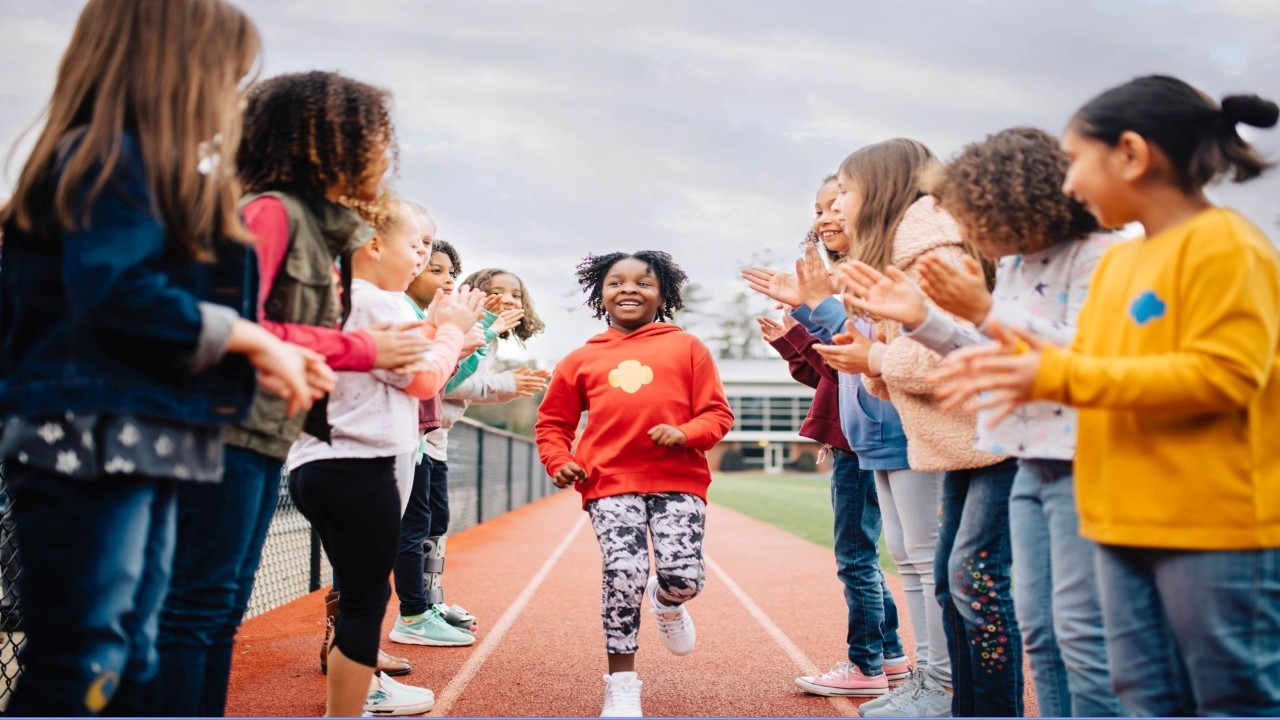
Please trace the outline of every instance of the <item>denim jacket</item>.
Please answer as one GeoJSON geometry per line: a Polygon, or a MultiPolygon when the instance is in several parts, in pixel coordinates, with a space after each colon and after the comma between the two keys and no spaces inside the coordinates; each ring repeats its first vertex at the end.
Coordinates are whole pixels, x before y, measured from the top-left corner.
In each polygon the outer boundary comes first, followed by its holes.
{"type": "Polygon", "coordinates": [[[177,260],[167,249],[164,222],[155,208],[136,137],[125,134],[116,170],[92,205],[87,226],[48,238],[5,226],[0,269],[0,417],[32,417],[74,413],[116,413],[212,427],[244,419],[256,384],[253,369],[243,356],[209,353],[206,319],[215,316],[228,323],[229,310],[253,320],[256,274],[251,248],[220,238],[215,246],[216,263],[177,260]]]}
{"type": "MultiPolygon", "coordinates": [[[[907,468],[907,440],[898,412],[891,403],[874,396],[864,387],[859,376],[841,372],[838,376],[840,419],[850,446],[858,456],[860,468],[872,470],[895,470],[907,468]]],[[[833,297],[829,297],[813,311],[804,304],[792,311],[792,316],[814,336],[824,343],[830,343],[834,334],[843,331],[848,318],[842,305],[833,297]]]]}

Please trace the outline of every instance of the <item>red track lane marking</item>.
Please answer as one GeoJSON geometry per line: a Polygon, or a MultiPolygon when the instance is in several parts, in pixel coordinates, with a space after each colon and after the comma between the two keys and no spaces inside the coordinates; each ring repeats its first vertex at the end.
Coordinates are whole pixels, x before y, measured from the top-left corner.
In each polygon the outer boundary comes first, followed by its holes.
{"type": "MultiPolygon", "coordinates": [[[[822,671],[751,598],[722,567],[709,556],[704,554],[705,563],[719,579],[743,605],[749,613],[784,652],[790,657],[802,674],[809,675],[820,675],[822,671]]],[[[828,697],[826,698],[837,712],[846,717],[858,717],[857,709],[850,700],[840,697],[828,697]]]]}
{"type": "Polygon", "coordinates": [[[575,537],[587,523],[588,516],[584,514],[574,524],[560,543],[525,587],[495,624],[474,652],[439,694],[431,715],[445,716],[524,610],[540,586],[570,546],[575,537]]]}

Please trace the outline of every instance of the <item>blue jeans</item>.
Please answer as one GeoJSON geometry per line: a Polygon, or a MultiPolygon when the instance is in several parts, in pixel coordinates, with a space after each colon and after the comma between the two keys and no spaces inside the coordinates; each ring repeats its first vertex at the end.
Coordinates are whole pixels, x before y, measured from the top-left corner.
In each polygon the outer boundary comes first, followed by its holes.
{"type": "Polygon", "coordinates": [[[224,452],[225,475],[221,484],[185,483],[178,490],[178,535],[171,589],[161,614],[159,646],[161,666],[154,689],[152,714],[171,716],[220,716],[224,714],[235,636],[249,602],[265,539],[280,496],[282,461],[246,449],[228,446],[224,452]]]}
{"type": "Polygon", "coordinates": [[[904,653],[898,633],[897,609],[879,564],[878,542],[882,525],[873,472],[861,470],[855,455],[833,451],[833,472],[831,486],[831,497],[834,514],[834,545],[838,576],[844,586],[844,594],[848,612],[847,640],[849,661],[868,674],[877,675],[883,672],[883,657],[901,657],[904,653]]]}
{"type": "Polygon", "coordinates": [[[1138,716],[1280,716],[1280,549],[1229,551],[1190,551],[1098,545],[1097,573],[1107,633],[1113,683],[1125,712],[1138,716]]]}
{"type": "Polygon", "coordinates": [[[1019,717],[1023,714],[1024,679],[1021,640],[1011,592],[1011,549],[1009,523],[1009,502],[1017,465],[1012,459],[988,467],[947,472],[944,480],[941,507],[942,513],[935,569],[936,590],[952,665],[954,694],[952,710],[954,716],[1019,717]]]}
{"type": "Polygon", "coordinates": [[[14,513],[23,569],[18,581],[25,608],[26,641],[19,655],[24,670],[6,713],[11,716],[65,716],[99,714],[105,709],[116,715],[146,715],[144,692],[158,665],[155,648],[158,615],[168,584],[173,557],[175,508],[173,481],[124,476],[80,482],[11,462],[6,465],[8,486],[15,498],[14,513]]]}
{"type": "Polygon", "coordinates": [[[1079,535],[1079,522],[1075,502],[1071,461],[1022,459],[1014,481],[1009,513],[1014,565],[1014,593],[1016,613],[1026,652],[1031,661],[1040,715],[1047,717],[1111,717],[1121,714],[1108,671],[1105,636],[1095,569],[1095,543],[1079,535]]]}
{"type": "Polygon", "coordinates": [[[428,538],[444,535],[447,531],[450,519],[448,493],[448,464],[425,456],[416,468],[407,508],[401,520],[399,544],[393,570],[395,590],[400,602],[400,616],[407,617],[424,613],[428,607],[424,578],[425,544],[428,538]]]}

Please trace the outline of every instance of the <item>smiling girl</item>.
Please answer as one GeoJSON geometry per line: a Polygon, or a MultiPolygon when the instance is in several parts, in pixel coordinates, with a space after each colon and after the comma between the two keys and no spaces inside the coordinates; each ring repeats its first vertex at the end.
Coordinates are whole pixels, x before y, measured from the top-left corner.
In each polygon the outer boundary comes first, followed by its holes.
{"type": "Polygon", "coordinates": [[[1231,96],[1218,103],[1180,79],[1151,75],[1108,90],[1085,104],[1068,123],[1061,142],[1070,162],[1062,188],[1109,228],[1140,222],[1146,236],[1112,245],[1099,262],[1069,350],[1027,333],[996,346],[964,349],[949,358],[950,404],[987,391],[979,406],[998,407],[994,423],[1030,400],[1052,401],[1080,408],[1075,470],[1081,534],[1099,543],[1096,564],[1113,683],[1125,711],[1139,716],[1280,714],[1280,448],[1274,433],[1280,414],[1280,257],[1266,235],[1236,212],[1210,204],[1203,187],[1227,176],[1246,182],[1271,167],[1237,132],[1238,123],[1271,128],[1279,115],[1277,105],[1254,96],[1231,96]]]}
{"type": "Polygon", "coordinates": [[[711,352],[694,336],[667,322],[684,305],[680,289],[687,277],[666,252],[644,251],[586,257],[577,267],[577,278],[597,318],[604,318],[610,328],[567,356],[557,367],[539,413],[536,431],[540,457],[559,488],[576,485],[597,535],[603,555],[603,618],[609,667],[602,717],[641,717],[640,682],[635,671],[640,606],[647,595],[664,647],[679,656],[693,651],[696,637],[693,623],[683,604],[699,594],[704,582],[702,551],[707,487],[712,479],[705,455],[728,431],[733,421],[711,352]],[[658,576],[649,578],[648,536],[654,545],[658,576]],[[589,418],[575,453],[572,444],[584,410],[589,418]]]}

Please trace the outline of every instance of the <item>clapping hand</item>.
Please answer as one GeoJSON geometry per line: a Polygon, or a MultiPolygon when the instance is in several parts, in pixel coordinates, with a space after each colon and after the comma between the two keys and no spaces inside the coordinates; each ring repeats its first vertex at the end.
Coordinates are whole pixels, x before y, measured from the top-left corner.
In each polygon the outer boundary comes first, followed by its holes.
{"type": "Polygon", "coordinates": [[[993,320],[988,329],[997,342],[962,348],[951,353],[946,357],[941,367],[929,375],[928,380],[940,385],[935,394],[942,400],[941,406],[945,411],[957,408],[976,396],[980,396],[972,407],[976,410],[995,409],[994,414],[987,427],[993,427],[1023,404],[1029,401],[1041,360],[1041,350],[1047,341],[1031,333],[1014,328],[1008,328],[993,320]]]}
{"type": "Polygon", "coordinates": [[[846,287],[845,301],[857,309],[872,316],[898,322],[909,328],[914,328],[923,323],[927,315],[925,296],[912,280],[896,267],[890,265],[883,273],[860,261],[851,261],[842,266],[839,274],[846,287]]]}
{"type": "Polygon", "coordinates": [[[939,307],[976,325],[980,325],[987,317],[993,302],[980,262],[969,255],[963,257],[961,267],[957,267],[929,252],[920,261],[921,280],[920,287],[939,307]]]}
{"type": "Polygon", "coordinates": [[[749,268],[742,271],[741,275],[751,289],[780,303],[793,307],[803,304],[797,284],[797,279],[795,275],[766,268],[749,268]]]}

